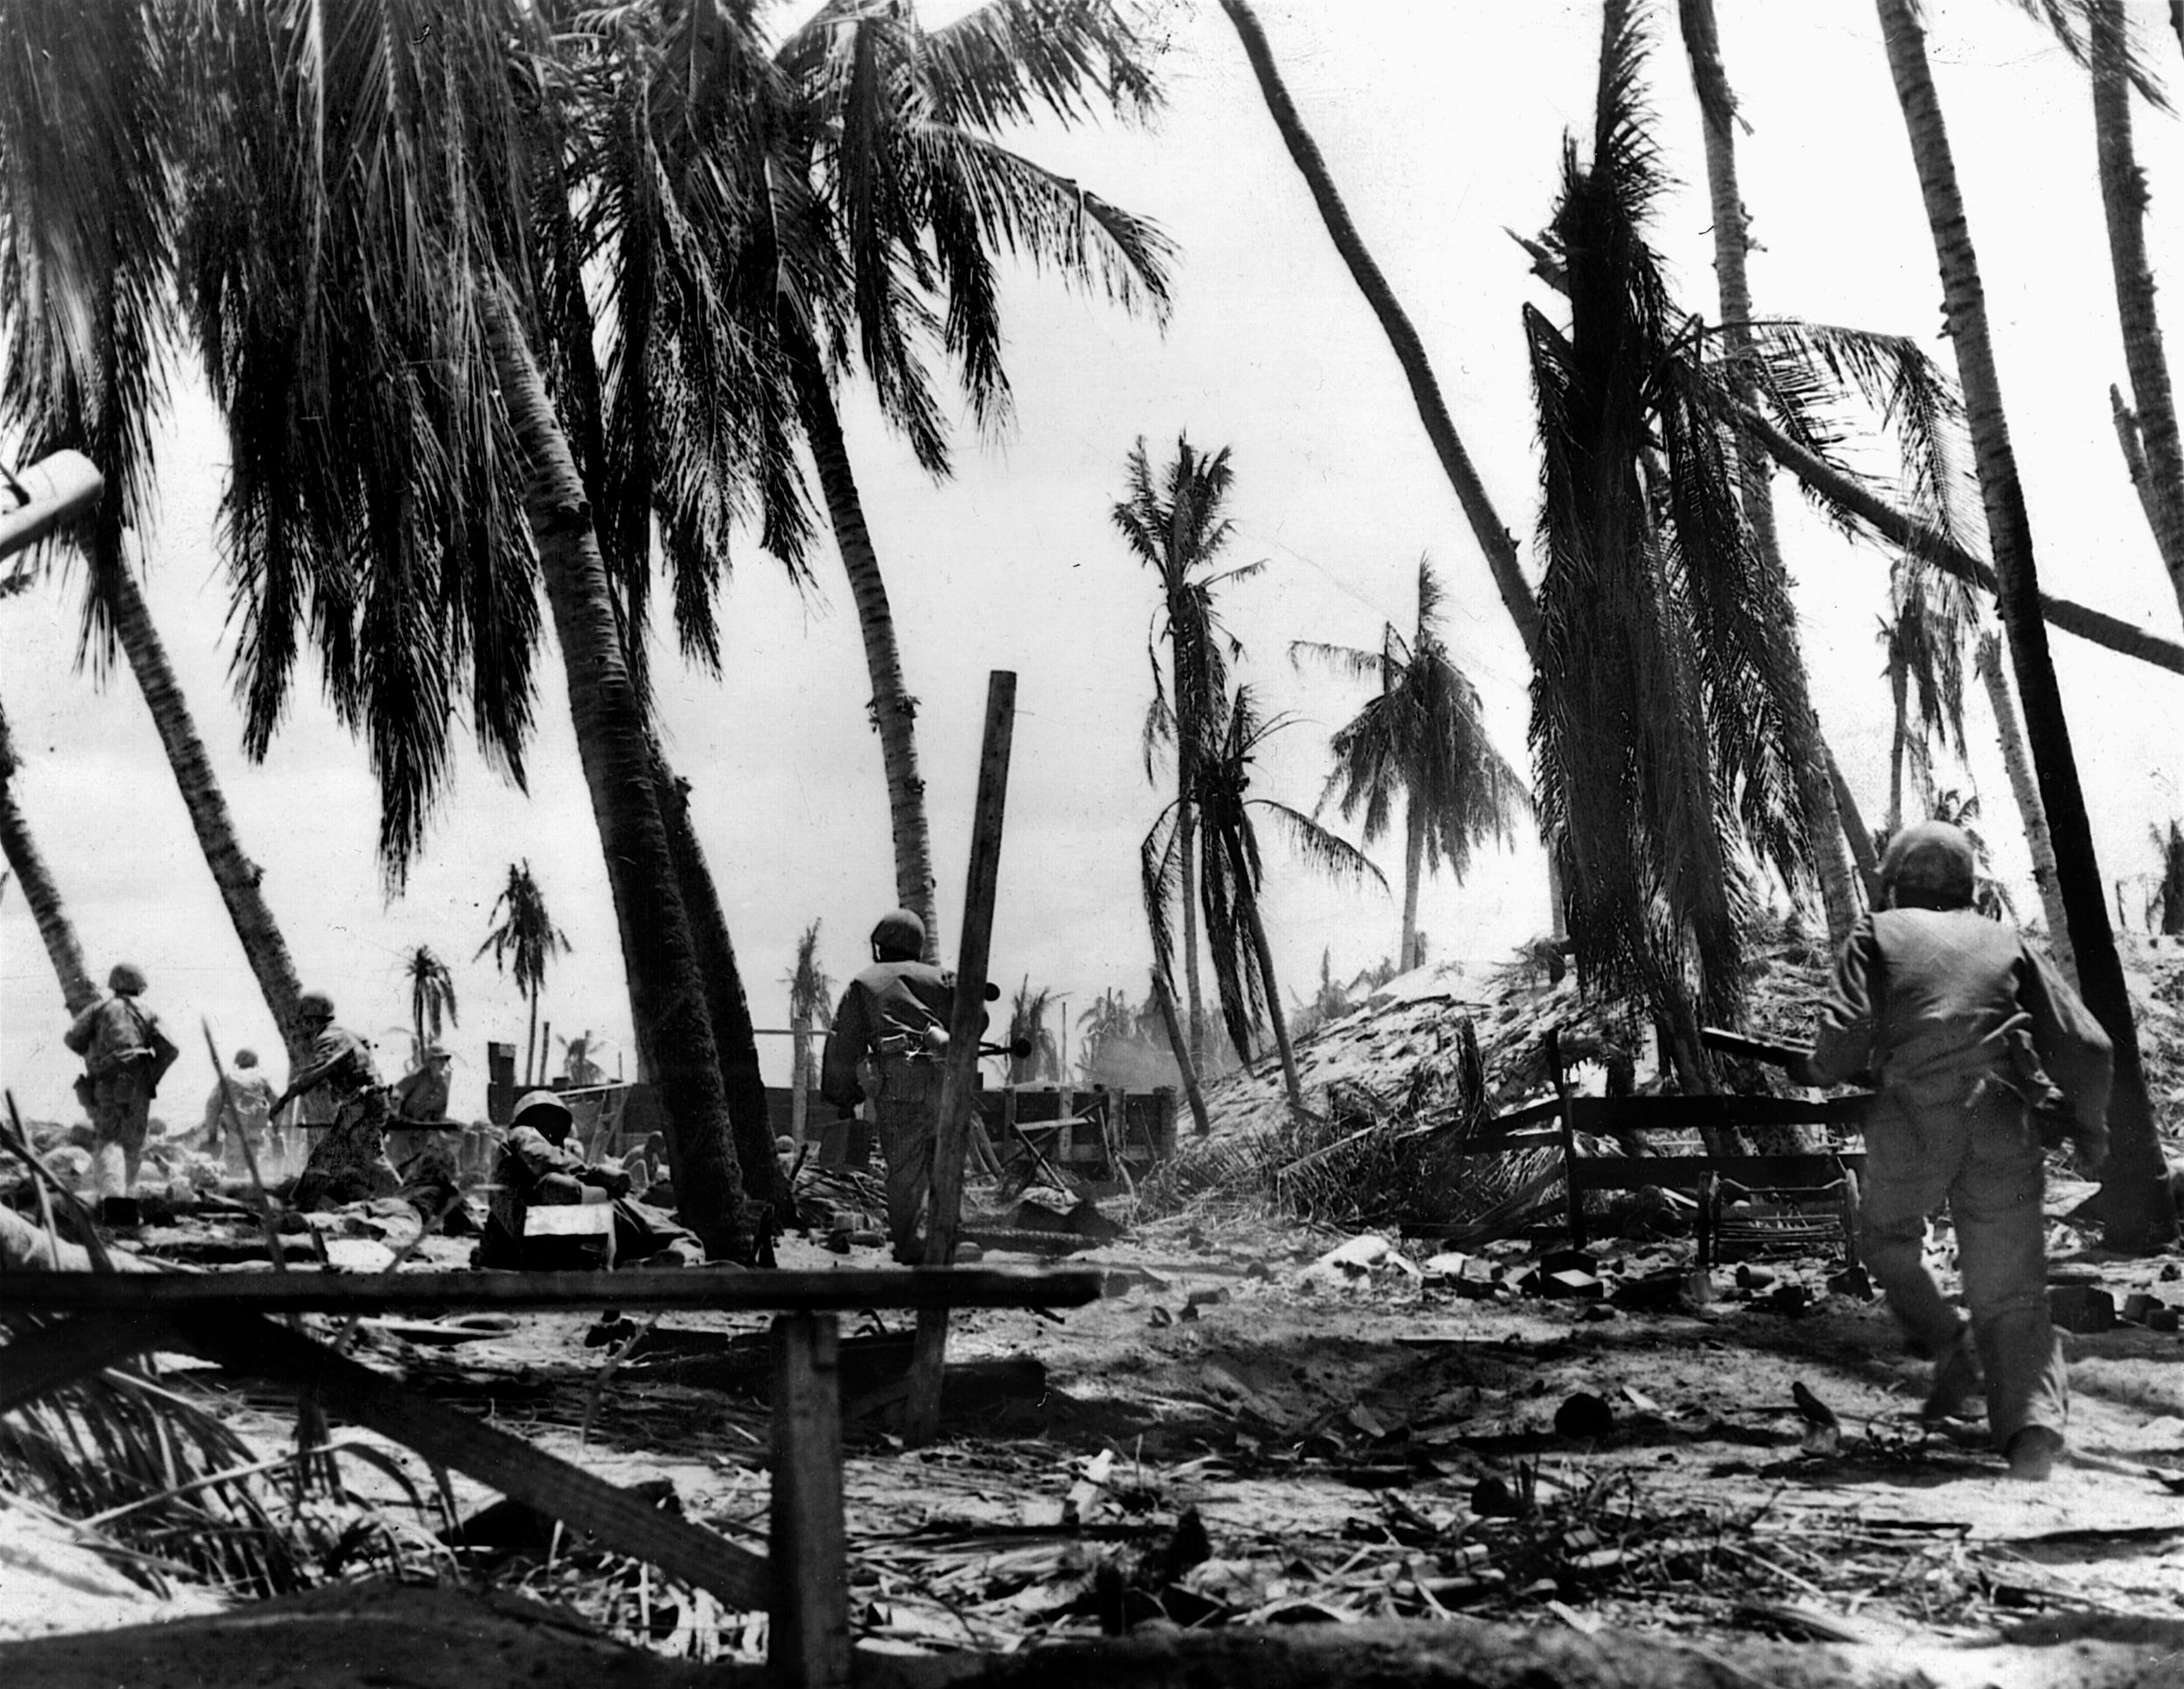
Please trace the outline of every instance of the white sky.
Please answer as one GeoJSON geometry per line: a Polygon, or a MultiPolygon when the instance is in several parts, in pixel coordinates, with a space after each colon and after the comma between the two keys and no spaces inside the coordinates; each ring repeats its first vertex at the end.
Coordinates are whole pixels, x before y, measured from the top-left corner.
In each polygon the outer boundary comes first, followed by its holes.
{"type": "MultiPolygon", "coordinates": [[[[1006,295],[1016,423],[995,446],[963,436],[956,480],[933,486],[857,392],[847,424],[916,695],[948,952],[953,955],[987,671],[1017,670],[1019,705],[992,971],[1066,994],[1071,1018],[1109,985],[1141,995],[1150,952],[1137,903],[1136,847],[1162,802],[1138,762],[1152,587],[1108,524],[1132,439],[1234,449],[1235,559],[1269,564],[1224,605],[1264,704],[1296,718],[1261,758],[1260,789],[1309,808],[1325,771],[1324,737],[1363,701],[1358,685],[1289,664],[1292,638],[1373,644],[1386,619],[1408,626],[1417,558],[1429,553],[1449,586],[1448,631],[1506,755],[1527,764],[1523,655],[1381,335],[1327,239],[1216,3],[1189,0],[1167,10],[1166,112],[1153,131],[1027,132],[1023,149],[1163,225],[1183,251],[1166,333],[1026,275],[1006,295]]],[[[454,1111],[482,1113],[486,1040],[523,1041],[522,1000],[476,951],[509,862],[527,855],[575,950],[552,970],[543,1011],[560,1035],[588,1028],[634,1070],[611,903],[549,644],[527,799],[467,758],[404,897],[384,902],[372,852],[377,808],[362,750],[335,724],[309,675],[266,764],[246,764],[228,683],[227,585],[212,527],[226,469],[223,429],[199,385],[182,381],[162,460],[165,509],[143,552],[153,611],[298,968],[399,1071],[408,1009],[399,958],[425,942],[454,965],[462,1006],[454,1111]]],[[[1260,0],[1275,53],[1365,238],[1426,342],[1455,419],[1506,524],[1530,543],[1538,489],[1519,307],[1549,301],[1502,228],[1536,232],[1550,214],[1565,128],[1589,134],[1598,8],[1555,0],[1260,0]]],[[[1954,0],[1931,7],[1931,45],[1978,246],[2046,586],[2175,638],[2179,610],[2125,475],[2109,421],[2107,385],[2123,380],[2084,77],[2008,3],[1954,0]]],[[[687,778],[760,1026],[780,1026],[797,931],[823,916],[823,958],[839,980],[860,965],[870,922],[894,902],[884,790],[854,611],[830,552],[806,600],[753,545],[741,552],[723,608],[728,675],[720,684],[681,669],[664,639],[657,658],[669,752],[687,778]]],[[[100,684],[71,667],[79,583],[71,579],[0,604],[1,683],[23,763],[16,792],[66,898],[95,975],[128,956],[185,1053],[157,1107],[194,1116],[211,1080],[197,1020],[281,1067],[278,1043],[127,669],[100,684]]],[[[1739,142],[1759,310],[1922,336],[1946,362],[1933,256],[1871,8],[1718,0],[1726,60],[1752,132],[1739,142]]],[[[2149,868],[2148,826],[2181,811],[2174,726],[2184,682],[2056,634],[2054,643],[2107,876],[2149,868]]],[[[1870,819],[1884,805],[1888,703],[1874,632],[1885,604],[1886,556],[1839,543],[1777,482],[1819,711],[1870,819]]],[[[0,897],[0,1072],[29,1115],[70,1115],[61,1000],[18,888],[0,897]]],[[[1394,950],[1397,898],[1317,883],[1269,839],[1271,931],[1286,987],[1308,996],[1324,947],[1343,978],[1394,950]]],[[[1655,228],[1691,308],[1716,314],[1697,119],[1670,6],[1657,4],[1650,81],[1667,162],[1680,178],[1655,228]]],[[[1428,883],[1420,916],[1437,958],[1489,962],[1545,924],[1542,856],[1532,845],[1481,856],[1469,883],[1428,883]]],[[[2184,288],[2184,134],[2139,107],[2156,276],[2184,288]]],[[[1973,689],[1970,780],[2023,910],[2036,909],[1983,694],[1973,689]]],[[[2132,0],[2171,85],[2184,85],[2160,0],[2132,0]]],[[[785,1077],[786,1040],[760,1040],[771,1079],[785,1077]]],[[[1401,851],[1375,852],[1399,896],[1401,851]]]]}

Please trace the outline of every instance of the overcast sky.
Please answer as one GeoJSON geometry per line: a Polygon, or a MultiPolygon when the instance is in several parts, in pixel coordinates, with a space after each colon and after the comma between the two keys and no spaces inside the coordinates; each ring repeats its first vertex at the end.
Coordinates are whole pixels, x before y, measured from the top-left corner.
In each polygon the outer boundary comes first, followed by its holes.
{"type": "MultiPolygon", "coordinates": [[[[1482,692],[1503,753],[1528,765],[1523,654],[1381,335],[1327,239],[1218,4],[1194,0],[1164,10],[1165,114],[1151,130],[1024,131],[1022,149],[1162,225],[1182,251],[1166,330],[1026,274],[1006,293],[1015,422],[998,441],[963,434],[955,480],[935,486],[854,389],[846,422],[916,696],[948,954],[954,953],[987,672],[1017,671],[1019,716],[992,966],[1067,995],[1070,1019],[1109,986],[1141,996],[1150,953],[1137,897],[1136,847],[1161,805],[1139,762],[1153,585],[1109,524],[1132,440],[1234,451],[1234,561],[1268,564],[1223,605],[1263,703],[1294,718],[1260,760],[1258,789],[1309,808],[1326,770],[1325,737],[1364,700],[1358,685],[1289,663],[1291,639],[1375,644],[1384,620],[1409,626],[1417,559],[1428,554],[1448,584],[1450,644],[1482,692]]],[[[461,1001],[454,1111],[481,1114],[486,1041],[523,1041],[522,1000],[476,952],[509,862],[527,856],[574,949],[552,971],[543,1009],[558,1037],[586,1029],[634,1069],[612,911],[555,661],[543,662],[530,793],[516,793],[468,757],[402,898],[385,900],[373,854],[377,806],[363,757],[306,682],[266,763],[246,763],[229,685],[228,585],[213,527],[226,472],[224,432],[200,385],[182,375],[161,460],[164,512],[142,548],[150,606],[300,972],[400,1071],[408,1010],[400,959],[422,942],[453,963],[461,1001]]],[[[1538,474],[1519,308],[1555,308],[1503,228],[1536,232],[1550,216],[1565,131],[1588,140],[1599,10],[1552,0],[1261,0],[1271,45],[1364,235],[1418,328],[1503,521],[1531,545],[1538,474]]],[[[2045,586],[2175,638],[2179,610],[2125,475],[2109,420],[2108,384],[2123,379],[2084,75],[2002,0],[1932,4],[1931,44],[1985,279],[2045,586]]],[[[761,1027],[785,1025],[784,978],[801,926],[824,917],[823,958],[839,981],[862,962],[870,923],[894,901],[885,796],[854,609],[830,551],[808,596],[747,543],[725,599],[725,680],[683,671],[663,640],[656,664],[668,751],[685,776],[761,1027]]],[[[15,784],[94,969],[133,959],[185,1056],[156,1107],[194,1117],[211,1081],[197,1021],[282,1067],[279,1042],[211,883],[141,699],[125,668],[100,681],[72,667],[79,579],[0,602],[1,683],[23,765],[15,784]]],[[[1946,362],[1935,263],[1871,6],[1718,0],[1727,66],[1752,131],[1739,139],[1758,310],[1919,336],[1946,362]]],[[[2054,643],[2107,876],[2138,876],[2152,864],[2147,827],[2180,812],[2174,724],[2184,683],[2058,634],[2054,643]]],[[[1886,600],[1887,556],[1845,544],[1805,515],[1778,483],[1818,710],[1869,818],[1885,802],[1888,699],[1874,634],[1886,600]]],[[[1319,883],[1270,841],[1270,928],[1285,987],[1308,996],[1324,951],[1344,978],[1395,949],[1400,841],[1376,851],[1396,896],[1319,883]]],[[[31,1115],[69,1113],[62,1002],[18,888],[0,897],[0,1072],[31,1115]]],[[[1716,315],[1698,120],[1669,6],[1656,6],[1649,87],[1676,187],[1654,229],[1690,308],[1716,315]]],[[[1430,883],[1420,917],[1435,958],[1488,966],[1546,924],[1543,857],[1532,844],[1481,855],[1468,883],[1430,883]]],[[[2176,120],[2139,107],[2139,145],[2154,197],[2149,231],[2173,346],[2184,343],[2184,142],[2176,120]]],[[[1969,772],[1942,766],[1942,784],[1976,786],[2001,865],[2028,913],[2037,908],[1983,695],[1971,699],[1969,772]]],[[[2171,85],[2184,81],[2159,0],[2132,3],[2171,85]]],[[[771,1078],[785,1076],[786,1040],[761,1039],[771,1078]]]]}

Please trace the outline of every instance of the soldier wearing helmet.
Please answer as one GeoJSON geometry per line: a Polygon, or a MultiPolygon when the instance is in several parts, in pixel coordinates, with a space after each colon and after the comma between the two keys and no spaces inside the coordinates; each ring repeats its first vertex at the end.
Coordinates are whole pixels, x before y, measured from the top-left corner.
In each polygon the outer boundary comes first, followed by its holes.
{"type": "Polygon", "coordinates": [[[293,1099],[324,1090],[335,1106],[331,1122],[317,1138],[289,1200],[297,1208],[307,1209],[394,1194],[402,1183],[385,1153],[384,1131],[393,1111],[365,1040],[335,1024],[334,1002],[322,992],[307,991],[298,998],[298,1019],[312,1041],[310,1059],[273,1105],[276,1114],[293,1099]]]}
{"type": "Polygon", "coordinates": [[[2015,1477],[2044,1480],[2062,1447],[2069,1397],[2063,1357],[2048,1317],[2041,1118],[2066,1114],[2084,1171],[2096,1174],[2105,1153],[2111,1042],[2077,993],[2041,950],[1973,910],[1974,848],[1960,828],[1929,820],[1904,828],[1889,844],[1880,870],[1885,906],[1862,917],[1842,950],[1802,1079],[1829,1085],[1867,1074],[1877,1090],[1864,1129],[1869,1157],[1859,1222],[1861,1255],[1916,1353],[1937,1363],[1925,1411],[1930,1421],[1955,1416],[1983,1386],[1990,1429],[2015,1477]],[[1967,1323],[1943,1297],[1921,1261],[1927,1217],[1946,1203],[1956,1229],[1967,1323]]]}
{"type": "Polygon", "coordinates": [[[867,1095],[858,1065],[868,1061],[874,1083],[875,1118],[887,1168],[888,1228],[897,1259],[911,1264],[923,1258],[917,1236],[929,1187],[936,1132],[943,1063],[954,1000],[955,975],[922,959],[925,936],[923,920],[912,910],[898,908],[881,917],[871,933],[873,964],[854,978],[836,1012],[822,1056],[821,1094],[847,1113],[867,1095]]]}
{"type": "Polygon", "coordinates": [[[239,1049],[234,1054],[235,1073],[216,1080],[205,1104],[203,1147],[208,1153],[222,1156],[225,1171],[232,1178],[246,1177],[253,1157],[259,1177],[270,1183],[283,1175],[278,1148],[269,1127],[275,1091],[270,1081],[259,1069],[259,1059],[253,1049],[239,1049]],[[251,1158],[245,1157],[243,1144],[247,1139],[251,1158]]]}
{"type": "Polygon", "coordinates": [[[626,1263],[668,1255],[674,1261],[698,1265],[704,1255],[696,1239],[663,1213],[632,1199],[632,1180],[616,1159],[589,1162],[571,1142],[575,1119],[563,1099],[550,1089],[528,1092],[518,1099],[492,1177],[490,1212],[475,1261],[478,1266],[537,1270],[569,1264],[563,1238],[530,1236],[527,1219],[532,1208],[599,1204],[612,1206],[613,1259],[626,1263]]]}
{"type": "Polygon", "coordinates": [[[77,1095],[92,1118],[92,1159],[95,1187],[100,1197],[127,1197],[135,1188],[148,1129],[149,1104],[176,1050],[157,1027],[157,1017],[143,1009],[137,1000],[148,988],[145,975],[135,965],[123,961],[109,971],[108,984],[112,995],[83,1010],[62,1037],[67,1048],[85,1059],[86,1075],[77,1083],[77,1095]]]}

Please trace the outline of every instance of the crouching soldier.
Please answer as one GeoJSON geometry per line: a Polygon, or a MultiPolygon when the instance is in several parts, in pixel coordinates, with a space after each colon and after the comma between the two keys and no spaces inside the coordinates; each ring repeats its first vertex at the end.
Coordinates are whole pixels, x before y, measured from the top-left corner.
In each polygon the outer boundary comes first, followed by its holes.
{"type": "Polygon", "coordinates": [[[384,1132],[393,1112],[366,1042],[334,1023],[334,1004],[325,993],[308,990],[299,997],[299,1018],[312,1042],[310,1061],[292,1080],[270,1111],[275,1118],[292,1099],[324,1089],[335,1104],[332,1124],[319,1135],[289,1199],[295,1208],[304,1210],[394,1194],[402,1184],[384,1150],[384,1132]]]}
{"type": "Polygon", "coordinates": [[[2063,1446],[2069,1395],[2064,1362],[2049,1319],[2042,1203],[2045,1164],[2039,1118],[2067,1112],[2083,1170],[2095,1174],[2105,1155],[2111,1043],[2082,1000],[2045,958],[2015,934],[1973,909],[1974,851],[1959,828],[1928,821],[1904,828],[1890,844],[1880,869],[1885,906],[1861,919],[1842,950],[1803,1080],[1833,1085],[1870,1073],[1877,1090],[1864,1129],[1869,1157],[1860,1216],[1860,1251],[1915,1353],[1937,1363],[1925,1412],[1930,1420],[1954,1416],[1984,1383],[1989,1427],[2015,1477],[2044,1481],[2063,1446]],[[1955,1228],[1968,1325],[1942,1296],[1921,1260],[1927,1217],[1946,1203],[1955,1228]]]}
{"type": "Polygon", "coordinates": [[[625,1263],[662,1256],[662,1264],[702,1264],[705,1256],[697,1239],[661,1212],[631,1199],[631,1178],[612,1162],[589,1163],[569,1142],[574,1122],[569,1109],[552,1090],[538,1090],[520,1097],[491,1180],[491,1209],[475,1263],[479,1266],[546,1271],[569,1264],[563,1239],[549,1237],[526,1239],[527,1217],[533,1208],[610,1206],[614,1260],[625,1263]]]}

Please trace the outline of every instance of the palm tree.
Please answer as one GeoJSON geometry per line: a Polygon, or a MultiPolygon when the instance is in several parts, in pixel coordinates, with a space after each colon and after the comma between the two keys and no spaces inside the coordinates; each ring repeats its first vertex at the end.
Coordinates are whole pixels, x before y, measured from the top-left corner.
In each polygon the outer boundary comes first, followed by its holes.
{"type": "Polygon", "coordinates": [[[1692,377],[1696,360],[1681,345],[1693,331],[1676,312],[1641,222],[1661,181],[1637,87],[1644,42],[1627,5],[1610,3],[1606,12],[1592,160],[1582,166],[1572,142],[1549,240],[1565,265],[1569,329],[1526,308],[1542,448],[1543,645],[1532,686],[1536,791],[1548,834],[1560,840],[1579,970],[1640,995],[1669,1026],[1680,1076],[1688,1088],[1711,1089],[1696,1020],[1734,1014],[1742,1000],[1739,931],[1751,896],[1739,861],[1748,851],[1793,885],[1804,869],[1807,837],[1789,723],[1798,706],[1787,679],[1794,625],[1777,576],[1757,565],[1736,499],[1738,467],[1716,393],[1692,377]]]}
{"type": "Polygon", "coordinates": [[[301,987],[283,937],[259,888],[260,872],[239,847],[224,797],[135,579],[123,535],[143,530],[152,511],[152,433],[162,403],[165,362],[177,330],[173,261],[184,142],[169,73],[170,9],[114,0],[80,6],[64,0],[30,0],[8,19],[18,47],[0,66],[0,412],[35,458],[65,447],[83,451],[103,481],[89,515],[63,530],[87,563],[79,660],[106,663],[120,647],[151,713],[209,868],[293,1063],[306,1054],[295,1007],[301,987]]]}
{"type": "Polygon", "coordinates": [[[840,383],[861,367],[882,410],[931,474],[948,473],[948,433],[924,356],[930,347],[951,365],[981,426],[999,427],[1008,413],[995,255],[1012,253],[1132,309],[1143,302],[1165,314],[1167,244],[1154,228],[997,142],[996,132],[1042,113],[1068,127],[1104,108],[1129,120],[1150,114],[1158,99],[1148,66],[1152,52],[1112,0],[993,0],[943,27],[926,31],[910,4],[833,0],[780,44],[770,70],[779,108],[746,160],[752,188],[770,215],[743,226],[748,322],[777,335],[788,366],[796,418],[809,445],[862,633],[888,791],[899,901],[924,917],[929,960],[938,956],[933,873],[909,696],[883,578],[836,410],[840,383]]]}
{"type": "MultiPolygon", "coordinates": [[[[1680,0],[1682,30],[1701,107],[1724,350],[1730,364],[1731,390],[1746,405],[1756,396],[1750,367],[1754,348],[1750,325],[1754,315],[1745,262],[1750,246],[1749,218],[1738,188],[1734,128],[1737,102],[1723,63],[1714,0],[1680,0]]],[[[1858,904],[1845,862],[1835,799],[1821,754],[1801,649],[1793,641],[1784,677],[1789,705],[1786,725],[1794,744],[1792,763],[1808,823],[1807,850],[1815,867],[1832,940],[1839,944],[1848,938],[1858,904]]],[[[1787,586],[1766,456],[1752,440],[1740,436],[1737,443],[1740,507],[1751,530],[1754,564],[1787,586]]]]}
{"type": "Polygon", "coordinates": [[[543,989],[548,965],[554,957],[570,949],[568,938],[552,919],[526,859],[509,867],[506,883],[493,906],[489,919],[496,921],[473,957],[473,960],[491,951],[498,971],[511,973],[529,1007],[523,1084],[528,1087],[535,1082],[543,1052],[537,1049],[538,999],[543,989]]]}
{"type": "Polygon", "coordinates": [[[1054,993],[1044,987],[1033,993],[1026,975],[1013,1000],[1006,1042],[1009,1049],[1006,1083],[1012,1084],[1035,1083],[1043,1079],[1054,1080],[1061,1076],[1061,1063],[1054,1036],[1046,1019],[1054,1004],[1054,993]],[[1019,1043],[1028,1048],[1021,1056],[1014,1053],[1019,1043]]]}
{"type": "MultiPolygon", "coordinates": [[[[1179,435],[1175,456],[1157,481],[1141,435],[1128,459],[1129,495],[1112,508],[1112,520],[1137,558],[1154,571],[1162,595],[1146,642],[1154,689],[1142,736],[1148,782],[1158,746],[1172,745],[1176,760],[1176,848],[1179,884],[1194,884],[1197,845],[1196,760],[1227,707],[1228,662],[1241,655],[1241,645],[1225,631],[1213,602],[1217,588],[1252,578],[1264,567],[1258,562],[1217,572],[1211,566],[1233,536],[1234,525],[1222,510],[1234,480],[1226,446],[1210,456],[1196,451],[1179,435]],[[1163,674],[1158,648],[1165,641],[1169,654],[1167,674],[1163,674]]],[[[1188,1056],[1194,1065],[1204,1061],[1206,1022],[1200,976],[1197,910],[1187,897],[1181,910],[1188,1056]]]]}
{"type": "Polygon", "coordinates": [[[438,1042],[444,1025],[459,1025],[458,1001],[450,969],[429,945],[420,944],[404,955],[402,966],[411,989],[412,1067],[424,1067],[427,1045],[438,1042]]]}
{"type": "Polygon", "coordinates": [[[799,1146],[807,1139],[806,1118],[812,1079],[812,1036],[813,1030],[831,1028],[834,995],[833,985],[817,957],[821,921],[814,919],[798,938],[794,968],[784,981],[789,986],[789,1009],[792,1039],[791,1136],[799,1146]]]}
{"type": "Polygon", "coordinates": [[[1196,897],[1202,910],[1224,1024],[1241,1060],[1252,1060],[1253,1032],[1270,1020],[1291,1108],[1302,1111],[1303,1103],[1261,903],[1264,872],[1253,812],[1275,820],[1309,862],[1334,876],[1386,883],[1378,869],[1361,853],[1299,810],[1277,800],[1250,796],[1251,769],[1261,744],[1287,722],[1261,719],[1248,688],[1240,686],[1195,752],[1192,793],[1164,806],[1141,847],[1141,887],[1159,973],[1171,977],[1172,906],[1191,898],[1194,889],[1183,876],[1180,843],[1185,813],[1194,810],[1201,846],[1196,897]]]}
{"type": "Polygon", "coordinates": [[[1426,559],[1419,566],[1417,624],[1407,640],[1392,623],[1386,626],[1379,651],[1309,641],[1293,642],[1292,659],[1307,654],[1379,683],[1380,690],[1330,741],[1335,762],[1315,813],[1335,800],[1345,821],[1364,809],[1362,840],[1368,848],[1388,832],[1393,800],[1400,793],[1405,803],[1405,883],[1398,966],[1404,972],[1423,964],[1416,923],[1421,870],[1437,871],[1445,859],[1459,883],[1468,871],[1471,848],[1489,836],[1507,841],[1515,811],[1530,801],[1520,776],[1487,739],[1476,687],[1458,669],[1446,645],[1439,620],[1441,590],[1426,559]]]}
{"type": "Polygon", "coordinates": [[[66,1007],[73,1017],[98,1000],[100,994],[87,971],[81,951],[58,889],[16,801],[12,782],[18,765],[4,710],[0,709],[0,853],[18,881],[58,978],[66,1007]]]}
{"type": "Polygon", "coordinates": [[[1937,738],[1953,745],[1959,758],[1966,753],[1963,697],[1966,646],[1978,628],[1979,606],[1966,585],[1931,568],[1916,556],[1905,555],[1891,569],[1891,613],[1878,630],[1893,706],[1886,830],[1892,834],[1903,826],[1904,776],[1908,764],[1924,794],[1931,795],[1931,744],[1937,738]]]}
{"type": "Polygon", "coordinates": [[[1078,1077],[1089,1083],[1094,1082],[1111,1050],[1139,1040],[1143,1035],[1141,1017],[1120,988],[1109,987],[1076,1017],[1079,1033],[1078,1077]]]}
{"type": "Polygon", "coordinates": [[[2138,1249],[2160,1245],[2174,1233],[2174,1213],[2146,1083],[2126,986],[2109,917],[2085,803],[2041,615],[2035,555],[1987,325],[1983,289],[1919,22],[1911,0],[1876,0],[1878,16],[1933,239],[1947,322],[1968,415],[2006,631],[2032,756],[2055,844],[2059,883],[2084,999],[2115,1044],[2115,1086],[2109,1115],[2113,1147],[2102,1195],[2110,1245],[2138,1249]]]}
{"type": "Polygon", "coordinates": [[[2078,976],[2056,869],[2054,848],[2040,792],[2026,747],[2003,663],[2000,633],[1989,630],[1980,638],[1974,667],[1987,692],[2007,776],[2010,783],[2030,855],[2033,876],[2045,919],[2049,946],[2059,966],[2075,986],[2078,976]]]}

